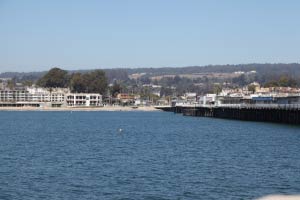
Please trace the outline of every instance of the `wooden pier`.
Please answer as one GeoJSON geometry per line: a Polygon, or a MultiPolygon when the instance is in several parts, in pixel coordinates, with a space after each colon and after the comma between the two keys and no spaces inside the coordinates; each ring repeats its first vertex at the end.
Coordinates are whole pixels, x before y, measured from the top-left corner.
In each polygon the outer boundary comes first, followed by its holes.
{"type": "Polygon", "coordinates": [[[181,113],[186,116],[209,117],[229,119],[242,120],[249,121],[272,122],[277,123],[296,124],[300,124],[300,107],[293,105],[288,105],[274,106],[270,105],[260,106],[251,105],[247,106],[227,106],[221,107],[223,106],[208,106],[204,107],[198,106],[190,107],[192,106],[182,106],[168,107],[168,109],[158,108],[167,111],[177,113],[181,113]]]}

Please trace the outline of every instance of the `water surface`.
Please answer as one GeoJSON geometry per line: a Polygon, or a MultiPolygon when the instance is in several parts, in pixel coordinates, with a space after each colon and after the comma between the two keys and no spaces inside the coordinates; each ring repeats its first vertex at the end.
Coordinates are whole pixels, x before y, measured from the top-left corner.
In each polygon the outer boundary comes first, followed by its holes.
{"type": "Polygon", "coordinates": [[[206,118],[186,117],[165,112],[11,112],[0,112],[0,199],[150,199],[249,199],[253,199],[270,193],[291,194],[300,193],[300,126],[293,126],[206,118]]]}

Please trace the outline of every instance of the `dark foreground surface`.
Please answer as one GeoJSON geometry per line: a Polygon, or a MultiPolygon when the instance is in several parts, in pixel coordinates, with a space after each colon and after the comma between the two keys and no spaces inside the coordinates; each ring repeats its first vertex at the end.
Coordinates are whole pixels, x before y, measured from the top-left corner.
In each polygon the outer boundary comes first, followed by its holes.
{"type": "Polygon", "coordinates": [[[0,199],[150,199],[251,199],[270,194],[291,194],[300,193],[300,127],[274,124],[225,120],[219,119],[186,117],[165,112],[15,112],[0,112],[0,199]]]}

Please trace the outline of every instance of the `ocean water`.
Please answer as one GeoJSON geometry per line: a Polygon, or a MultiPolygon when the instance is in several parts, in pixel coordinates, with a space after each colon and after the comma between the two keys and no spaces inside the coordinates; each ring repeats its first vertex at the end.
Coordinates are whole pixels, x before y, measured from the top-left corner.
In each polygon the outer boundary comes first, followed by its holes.
{"type": "Polygon", "coordinates": [[[300,193],[300,127],[267,123],[248,122],[207,118],[187,117],[176,114],[163,112],[0,112],[0,200],[21,199],[55,199],[140,199],[153,200],[168,199],[172,200],[195,199],[254,199],[267,194],[293,194],[300,193]]]}

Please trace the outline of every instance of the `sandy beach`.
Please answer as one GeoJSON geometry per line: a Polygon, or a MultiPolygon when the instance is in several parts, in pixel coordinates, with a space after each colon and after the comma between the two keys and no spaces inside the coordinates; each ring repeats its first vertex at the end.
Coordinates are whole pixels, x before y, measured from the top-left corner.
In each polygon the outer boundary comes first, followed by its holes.
{"type": "Polygon", "coordinates": [[[154,106],[140,107],[135,108],[127,106],[126,107],[120,106],[105,106],[103,107],[60,107],[62,108],[56,107],[0,107],[0,111],[160,111],[160,110],[155,108],[154,106]]]}
{"type": "Polygon", "coordinates": [[[256,200],[300,200],[300,195],[272,195],[268,196],[267,196],[256,200]]]}

